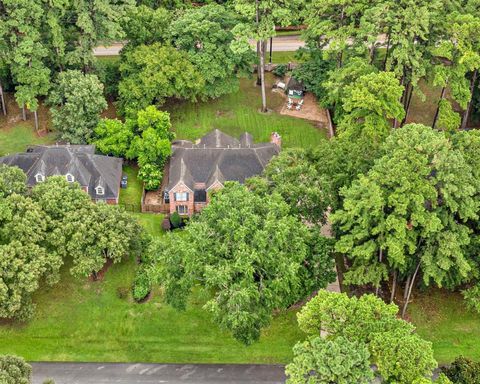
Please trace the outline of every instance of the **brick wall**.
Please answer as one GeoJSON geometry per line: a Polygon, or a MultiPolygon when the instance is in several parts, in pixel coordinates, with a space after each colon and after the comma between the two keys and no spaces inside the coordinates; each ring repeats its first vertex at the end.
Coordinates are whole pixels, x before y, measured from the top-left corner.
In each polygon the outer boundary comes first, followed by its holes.
{"type": "Polygon", "coordinates": [[[173,189],[169,192],[170,206],[170,214],[176,212],[177,206],[184,205],[188,206],[188,215],[192,215],[195,211],[194,206],[194,193],[187,187],[183,183],[179,184],[173,189]],[[175,201],[175,193],[188,193],[188,201],[175,201]]]}

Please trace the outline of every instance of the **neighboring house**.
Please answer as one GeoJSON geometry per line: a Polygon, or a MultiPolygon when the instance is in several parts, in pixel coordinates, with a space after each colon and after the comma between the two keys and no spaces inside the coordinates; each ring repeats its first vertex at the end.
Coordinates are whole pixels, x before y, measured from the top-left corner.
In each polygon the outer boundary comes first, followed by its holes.
{"type": "Polygon", "coordinates": [[[23,170],[27,176],[27,183],[30,188],[43,181],[49,176],[64,176],[68,182],[78,182],[83,190],[91,196],[92,200],[106,202],[110,204],[118,204],[120,185],[122,174],[122,159],[95,154],[95,145],[54,145],[52,146],[32,146],[26,152],[0,157],[0,164],[5,164],[11,166],[16,166],[23,170]]]}
{"type": "Polygon", "coordinates": [[[242,183],[250,177],[261,174],[271,158],[279,153],[281,145],[281,137],[275,131],[271,136],[271,142],[254,144],[252,135],[246,133],[242,134],[239,140],[228,135],[218,130],[214,130],[200,139],[197,143],[182,140],[173,142],[167,182],[163,195],[163,201],[168,207],[168,213],[177,212],[181,215],[188,216],[200,211],[209,201],[208,192],[214,190],[222,188],[225,181],[236,181],[242,183]]]}

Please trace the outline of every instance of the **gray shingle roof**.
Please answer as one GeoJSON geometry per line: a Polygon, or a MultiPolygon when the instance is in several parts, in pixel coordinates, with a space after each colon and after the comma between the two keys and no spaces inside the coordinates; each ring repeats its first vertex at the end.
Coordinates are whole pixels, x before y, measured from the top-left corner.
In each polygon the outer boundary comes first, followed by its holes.
{"type": "Polygon", "coordinates": [[[56,145],[54,146],[35,146],[28,149],[26,153],[21,153],[0,157],[0,163],[21,168],[27,174],[27,184],[31,186],[37,184],[36,175],[40,174],[46,177],[57,175],[65,176],[69,174],[73,176],[75,181],[79,183],[82,187],[86,187],[90,196],[95,199],[116,199],[119,193],[120,181],[122,174],[122,159],[118,158],[99,155],[95,155],[95,146],[91,145],[56,145]],[[97,196],[95,188],[98,186],[102,186],[106,194],[97,196]]]}
{"type": "Polygon", "coordinates": [[[182,182],[194,192],[196,184],[205,184],[205,190],[217,182],[236,181],[243,183],[246,179],[261,173],[272,157],[278,154],[281,149],[274,143],[264,143],[254,144],[252,135],[243,133],[239,140],[228,135],[218,130],[214,130],[201,138],[197,144],[183,140],[172,143],[172,156],[170,161],[169,178],[167,189],[169,191],[182,182]]]}

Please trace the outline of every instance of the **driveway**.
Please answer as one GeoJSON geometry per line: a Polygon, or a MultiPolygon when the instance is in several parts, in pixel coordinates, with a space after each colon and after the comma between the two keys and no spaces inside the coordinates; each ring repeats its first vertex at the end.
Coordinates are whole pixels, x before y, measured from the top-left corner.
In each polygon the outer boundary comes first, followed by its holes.
{"type": "Polygon", "coordinates": [[[33,371],[33,384],[41,384],[45,379],[50,378],[54,379],[56,384],[150,384],[157,383],[180,384],[247,384],[279,384],[285,382],[284,367],[280,365],[224,365],[208,364],[192,365],[170,364],[145,364],[111,363],[32,363],[33,371]]]}

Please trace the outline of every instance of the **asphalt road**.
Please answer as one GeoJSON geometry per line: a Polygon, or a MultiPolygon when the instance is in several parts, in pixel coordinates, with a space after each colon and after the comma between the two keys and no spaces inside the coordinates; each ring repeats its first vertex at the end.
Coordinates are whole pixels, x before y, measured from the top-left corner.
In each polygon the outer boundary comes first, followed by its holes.
{"type": "Polygon", "coordinates": [[[178,384],[276,384],[285,383],[284,366],[278,365],[211,365],[149,364],[107,363],[32,363],[33,371],[33,384],[42,384],[45,379],[49,378],[54,379],[56,384],[151,384],[155,383],[178,384]]]}
{"type": "MultiPolygon", "coordinates": [[[[295,51],[299,48],[305,46],[305,42],[301,40],[299,36],[278,36],[273,39],[272,51],[295,51]]],[[[118,55],[123,46],[123,43],[117,43],[110,46],[100,46],[94,49],[94,56],[114,56],[118,55]]],[[[256,44],[252,41],[252,47],[256,44]]]]}

